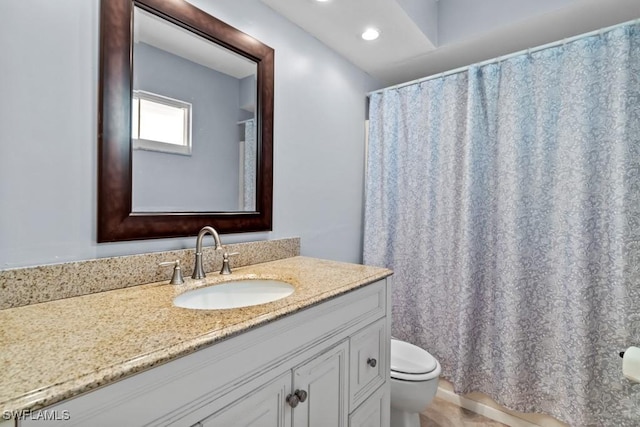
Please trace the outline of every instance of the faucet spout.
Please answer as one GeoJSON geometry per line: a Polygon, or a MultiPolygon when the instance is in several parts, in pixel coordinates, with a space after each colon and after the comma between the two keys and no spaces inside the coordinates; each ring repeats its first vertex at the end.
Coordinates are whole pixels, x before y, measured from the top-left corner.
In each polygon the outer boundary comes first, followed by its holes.
{"type": "Polygon", "coordinates": [[[215,242],[215,249],[218,250],[222,249],[221,241],[218,233],[213,227],[209,226],[204,226],[200,231],[197,237],[196,244],[195,263],[194,270],[192,276],[193,279],[201,279],[206,277],[203,267],[202,256],[202,242],[205,235],[211,234],[215,242]]]}

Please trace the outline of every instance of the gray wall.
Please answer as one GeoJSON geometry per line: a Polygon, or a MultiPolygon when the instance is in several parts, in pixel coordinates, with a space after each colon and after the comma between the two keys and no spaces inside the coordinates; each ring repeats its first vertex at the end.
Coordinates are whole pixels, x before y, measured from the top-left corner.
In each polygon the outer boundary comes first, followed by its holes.
{"type": "MultiPolygon", "coordinates": [[[[0,268],[6,268],[172,249],[194,247],[195,238],[168,239],[104,244],[96,244],[96,173],[97,151],[96,132],[99,41],[99,0],[2,0],[0,4],[0,174],[0,268]]],[[[365,93],[381,85],[296,26],[277,15],[258,0],[238,0],[231,2],[204,0],[193,2],[212,14],[273,47],[276,53],[275,77],[274,232],[223,235],[223,242],[237,242],[300,235],[303,255],[347,261],[360,261],[363,194],[365,93]]]]}
{"type": "Polygon", "coordinates": [[[133,150],[134,191],[133,200],[134,211],[239,211],[239,144],[237,123],[240,119],[241,81],[233,77],[216,71],[143,43],[135,43],[134,48],[134,88],[192,103],[192,152],[190,156],[142,150],[133,150]]]}
{"type": "Polygon", "coordinates": [[[240,106],[243,110],[245,116],[240,119],[244,119],[253,118],[253,114],[248,114],[255,111],[256,95],[256,88],[257,84],[255,75],[251,75],[240,80],[240,106]]]}

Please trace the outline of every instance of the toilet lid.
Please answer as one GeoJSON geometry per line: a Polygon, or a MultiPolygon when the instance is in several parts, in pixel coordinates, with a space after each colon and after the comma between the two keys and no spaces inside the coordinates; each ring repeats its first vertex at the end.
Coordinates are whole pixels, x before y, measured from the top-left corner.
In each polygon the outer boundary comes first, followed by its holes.
{"type": "Polygon", "coordinates": [[[421,348],[407,342],[391,339],[391,371],[409,374],[424,374],[429,373],[436,369],[437,365],[436,359],[426,351],[421,348]]]}

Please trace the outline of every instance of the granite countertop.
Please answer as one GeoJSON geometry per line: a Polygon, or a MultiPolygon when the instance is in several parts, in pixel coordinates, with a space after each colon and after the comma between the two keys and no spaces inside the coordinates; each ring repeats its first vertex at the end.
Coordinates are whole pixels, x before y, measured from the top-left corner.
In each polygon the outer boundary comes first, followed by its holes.
{"type": "Polygon", "coordinates": [[[0,411],[34,410],[53,404],[187,354],[254,327],[264,324],[388,276],[393,273],[388,269],[303,257],[294,257],[235,269],[231,275],[225,276],[210,272],[205,280],[186,279],[184,285],[174,286],[163,282],[137,286],[9,309],[0,310],[0,366],[4,375],[0,384],[0,411]],[[224,310],[193,310],[174,307],[172,301],[175,296],[190,289],[228,281],[252,278],[279,279],[295,286],[295,293],[283,299],[258,306],[224,310]]]}

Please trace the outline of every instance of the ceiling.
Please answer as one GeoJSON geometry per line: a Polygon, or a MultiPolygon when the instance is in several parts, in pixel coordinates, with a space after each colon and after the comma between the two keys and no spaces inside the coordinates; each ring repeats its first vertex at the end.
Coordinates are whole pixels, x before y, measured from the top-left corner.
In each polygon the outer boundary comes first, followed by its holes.
{"type": "Polygon", "coordinates": [[[239,79],[254,75],[257,71],[256,63],[229,50],[194,34],[158,16],[135,7],[134,12],[134,43],[142,42],[201,65],[239,79]]]}
{"type": "Polygon", "coordinates": [[[330,0],[323,2],[312,0],[260,0],[264,3],[324,43],[385,85],[397,84],[544,44],[634,19],[640,18],[640,0],[330,0]],[[368,26],[376,27],[382,33],[377,40],[366,42],[359,35],[368,26]]]}

